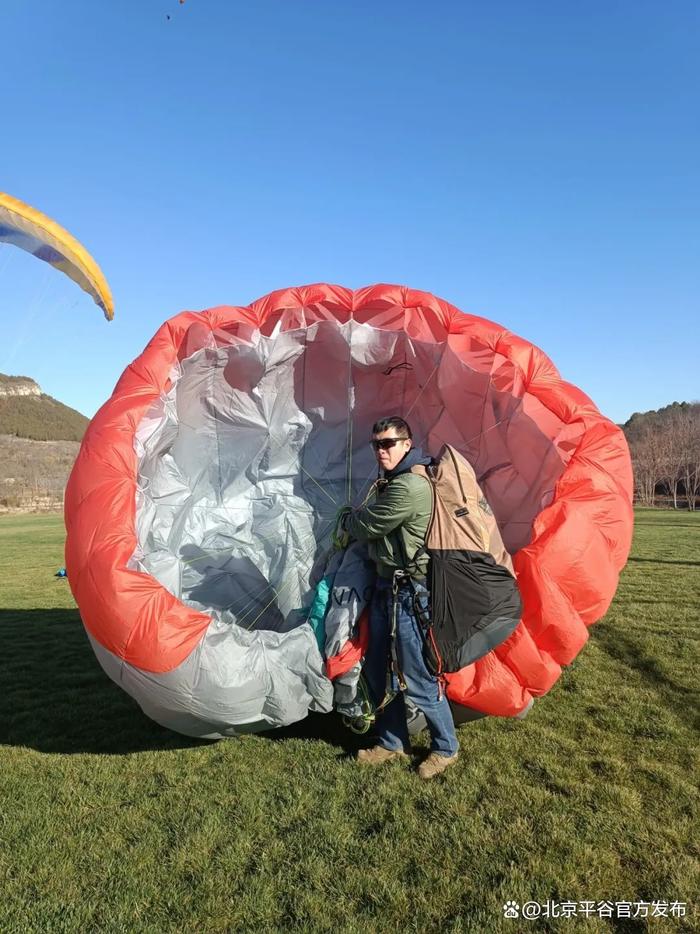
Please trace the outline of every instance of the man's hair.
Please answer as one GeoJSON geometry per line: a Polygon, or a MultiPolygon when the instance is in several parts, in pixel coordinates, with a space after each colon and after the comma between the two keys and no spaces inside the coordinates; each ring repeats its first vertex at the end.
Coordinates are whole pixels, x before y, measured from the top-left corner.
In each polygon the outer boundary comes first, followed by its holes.
{"type": "Polygon", "coordinates": [[[392,428],[395,428],[397,434],[405,436],[407,438],[412,439],[412,432],[408,423],[402,418],[398,416],[384,417],[373,424],[372,431],[373,435],[382,433],[392,428]]]}

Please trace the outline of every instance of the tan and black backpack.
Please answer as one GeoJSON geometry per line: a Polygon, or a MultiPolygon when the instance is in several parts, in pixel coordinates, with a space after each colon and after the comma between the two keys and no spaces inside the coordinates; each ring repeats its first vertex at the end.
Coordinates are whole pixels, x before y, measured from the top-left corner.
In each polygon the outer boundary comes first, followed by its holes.
{"type": "Polygon", "coordinates": [[[522,606],[510,556],[504,546],[496,520],[480,487],[472,466],[451,445],[445,445],[430,466],[415,465],[410,471],[425,477],[433,488],[433,511],[426,535],[425,548],[430,558],[428,567],[429,609],[427,614],[416,599],[414,604],[424,631],[426,665],[436,674],[455,672],[482,657],[506,639],[519,623],[522,606]]]}

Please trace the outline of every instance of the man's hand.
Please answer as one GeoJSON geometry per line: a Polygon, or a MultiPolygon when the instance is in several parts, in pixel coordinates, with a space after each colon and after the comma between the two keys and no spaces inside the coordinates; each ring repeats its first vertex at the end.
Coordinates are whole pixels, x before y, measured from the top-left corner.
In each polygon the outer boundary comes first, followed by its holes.
{"type": "Polygon", "coordinates": [[[352,510],[351,506],[345,504],[338,512],[336,516],[334,531],[332,536],[333,544],[337,550],[346,549],[349,543],[350,537],[347,527],[352,510]]]}

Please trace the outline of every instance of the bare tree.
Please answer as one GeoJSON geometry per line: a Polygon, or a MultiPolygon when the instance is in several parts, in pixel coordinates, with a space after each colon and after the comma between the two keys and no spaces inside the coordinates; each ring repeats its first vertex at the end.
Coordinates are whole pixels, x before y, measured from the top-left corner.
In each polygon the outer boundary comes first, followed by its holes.
{"type": "Polygon", "coordinates": [[[681,477],[685,491],[688,509],[695,512],[697,495],[700,489],[700,404],[695,403],[679,416],[679,446],[681,454],[681,477]]]}
{"type": "Polygon", "coordinates": [[[659,430],[659,442],[662,464],[662,478],[673,501],[673,508],[678,509],[678,495],[684,467],[683,432],[682,420],[678,413],[673,412],[659,430]]]}
{"type": "Polygon", "coordinates": [[[700,403],[675,402],[659,410],[643,413],[635,413],[624,426],[632,457],[637,501],[645,505],[654,505],[657,489],[661,484],[667,489],[673,501],[674,508],[679,508],[680,494],[684,493],[688,508],[694,511],[700,490],[700,403]]]}
{"type": "Polygon", "coordinates": [[[638,501],[643,505],[655,506],[655,493],[656,487],[662,480],[664,476],[664,466],[663,453],[658,443],[656,432],[649,426],[645,425],[635,438],[630,441],[630,447],[634,468],[635,487],[638,501]]]}

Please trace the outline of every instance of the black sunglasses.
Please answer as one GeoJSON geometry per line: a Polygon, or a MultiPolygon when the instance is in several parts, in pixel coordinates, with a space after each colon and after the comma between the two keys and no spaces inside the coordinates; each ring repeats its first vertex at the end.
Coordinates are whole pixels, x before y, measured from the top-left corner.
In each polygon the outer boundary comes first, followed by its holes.
{"type": "Polygon", "coordinates": [[[401,441],[410,440],[404,437],[404,438],[373,439],[369,442],[375,451],[380,449],[384,450],[388,450],[401,441]]]}

